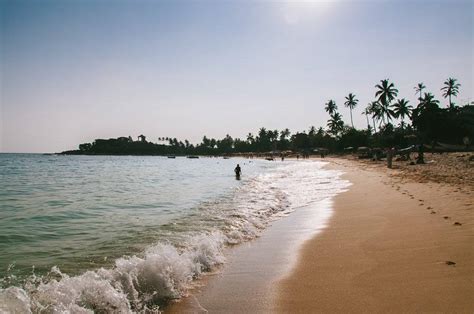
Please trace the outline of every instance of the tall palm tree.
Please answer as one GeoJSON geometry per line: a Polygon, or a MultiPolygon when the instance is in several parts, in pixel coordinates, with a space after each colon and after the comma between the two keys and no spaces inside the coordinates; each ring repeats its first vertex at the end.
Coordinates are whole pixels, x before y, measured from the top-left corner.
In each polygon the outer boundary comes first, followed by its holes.
{"type": "Polygon", "coordinates": [[[341,130],[342,131],[344,124],[342,120],[342,116],[337,112],[334,112],[334,113],[328,121],[328,123],[327,125],[329,129],[330,133],[337,137],[337,136],[341,130]]]}
{"type": "Polygon", "coordinates": [[[372,118],[374,129],[375,134],[377,131],[375,123],[376,118],[378,120],[379,120],[381,116],[380,106],[378,102],[376,101],[374,101],[368,104],[368,108],[372,117],[372,118]]]}
{"type": "Polygon", "coordinates": [[[382,106],[379,102],[375,102],[374,105],[374,110],[373,114],[376,121],[378,121],[379,129],[382,125],[386,125],[385,117],[385,113],[382,106]]]}
{"type": "Polygon", "coordinates": [[[420,101],[418,102],[421,102],[423,93],[422,94],[423,89],[427,88],[426,87],[423,82],[421,82],[417,84],[418,85],[414,87],[415,91],[415,95],[418,94],[419,94],[418,100],[420,101]]]}
{"type": "Polygon", "coordinates": [[[361,113],[366,116],[367,123],[367,127],[370,132],[371,127],[370,124],[368,115],[369,116],[371,114],[370,109],[370,104],[364,109],[365,110],[361,113]]]}
{"type": "Polygon", "coordinates": [[[350,113],[351,121],[352,128],[354,128],[352,116],[352,108],[353,110],[356,106],[358,102],[358,99],[356,99],[354,94],[350,92],[348,96],[346,96],[346,102],[343,104],[350,109],[350,113]]]}
{"type": "MultiPolygon", "coordinates": [[[[386,124],[390,123],[393,118],[395,118],[395,114],[393,109],[391,109],[391,106],[382,106],[381,104],[380,108],[380,112],[382,116],[382,118],[386,117],[386,124]]],[[[385,121],[384,118],[383,120],[385,121]]]]}
{"type": "Polygon", "coordinates": [[[423,98],[422,96],[422,98],[421,103],[412,111],[412,115],[413,125],[417,125],[418,124],[417,120],[419,120],[419,118],[427,113],[432,112],[430,113],[436,112],[437,109],[439,109],[439,101],[435,99],[433,94],[429,93],[425,93],[423,98]]]}
{"type": "Polygon", "coordinates": [[[337,106],[334,100],[329,100],[325,105],[325,110],[332,116],[337,110],[337,106]]]}
{"type": "Polygon", "coordinates": [[[452,96],[456,97],[458,95],[461,84],[457,83],[457,79],[452,78],[448,78],[444,83],[444,87],[440,89],[443,91],[443,95],[444,99],[449,97],[449,107],[452,108],[453,106],[451,99],[452,96]]]}
{"type": "Polygon", "coordinates": [[[397,118],[401,118],[401,126],[403,130],[404,128],[404,119],[406,116],[410,117],[411,115],[412,106],[409,105],[407,100],[403,98],[404,99],[399,99],[393,105],[395,117],[397,118]]]}
{"type": "Polygon", "coordinates": [[[379,98],[377,99],[381,107],[382,116],[386,116],[388,123],[393,117],[393,112],[390,108],[390,104],[395,98],[398,94],[398,90],[395,87],[393,83],[390,83],[388,79],[384,79],[386,80],[381,80],[381,84],[378,84],[375,86],[377,89],[375,96],[379,98]]]}

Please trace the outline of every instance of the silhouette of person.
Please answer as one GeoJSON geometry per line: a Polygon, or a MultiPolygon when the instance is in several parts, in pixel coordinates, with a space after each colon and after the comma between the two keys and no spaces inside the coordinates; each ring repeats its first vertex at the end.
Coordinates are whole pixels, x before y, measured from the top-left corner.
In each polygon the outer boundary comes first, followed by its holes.
{"type": "Polygon", "coordinates": [[[241,173],[241,169],[239,164],[237,164],[236,168],[234,170],[236,177],[240,177],[241,173]]]}
{"type": "Polygon", "coordinates": [[[416,160],[416,164],[422,164],[426,163],[424,161],[424,155],[423,144],[419,144],[421,145],[418,145],[418,155],[416,160]]]}

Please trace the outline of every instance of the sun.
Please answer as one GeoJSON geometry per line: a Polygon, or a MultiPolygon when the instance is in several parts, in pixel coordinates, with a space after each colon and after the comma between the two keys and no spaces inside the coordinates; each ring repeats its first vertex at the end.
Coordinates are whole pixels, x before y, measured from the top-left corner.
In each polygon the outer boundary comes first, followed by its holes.
{"type": "Polygon", "coordinates": [[[329,10],[333,7],[337,0],[300,0],[302,1],[295,0],[291,0],[282,3],[281,11],[283,15],[284,20],[289,24],[299,24],[297,23],[318,19],[327,14],[329,10]]]}

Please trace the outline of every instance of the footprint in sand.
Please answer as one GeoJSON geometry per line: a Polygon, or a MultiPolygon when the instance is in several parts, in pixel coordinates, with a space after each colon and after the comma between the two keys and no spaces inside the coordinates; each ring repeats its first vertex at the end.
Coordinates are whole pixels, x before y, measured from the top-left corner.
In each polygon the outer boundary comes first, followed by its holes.
{"type": "Polygon", "coordinates": [[[436,214],[436,211],[432,211],[429,213],[433,214],[436,214]]]}
{"type": "Polygon", "coordinates": [[[461,226],[463,224],[459,222],[454,222],[453,225],[457,226],[461,226]]]}
{"type": "Polygon", "coordinates": [[[428,210],[433,208],[430,206],[427,207],[428,210]]]}
{"type": "Polygon", "coordinates": [[[450,219],[450,217],[448,216],[443,216],[444,219],[450,219]]]}
{"type": "Polygon", "coordinates": [[[452,266],[456,265],[456,262],[450,261],[446,261],[446,263],[445,261],[446,265],[452,266]]]}

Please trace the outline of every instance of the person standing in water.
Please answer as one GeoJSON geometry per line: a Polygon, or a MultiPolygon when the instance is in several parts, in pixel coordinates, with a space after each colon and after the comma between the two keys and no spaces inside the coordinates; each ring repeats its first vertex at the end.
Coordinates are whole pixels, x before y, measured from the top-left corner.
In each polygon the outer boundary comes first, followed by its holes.
{"type": "Polygon", "coordinates": [[[237,164],[236,168],[234,170],[236,177],[236,178],[240,178],[241,173],[241,169],[239,164],[237,164]]]}

